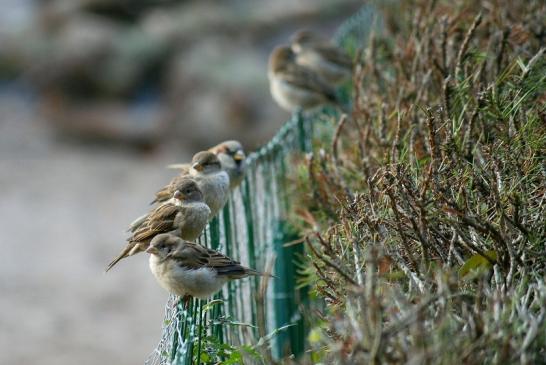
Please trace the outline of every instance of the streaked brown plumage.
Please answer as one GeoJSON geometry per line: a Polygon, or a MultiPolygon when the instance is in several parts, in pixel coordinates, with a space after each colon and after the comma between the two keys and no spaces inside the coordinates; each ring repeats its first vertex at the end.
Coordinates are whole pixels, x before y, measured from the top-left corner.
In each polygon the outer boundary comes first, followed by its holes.
{"type": "Polygon", "coordinates": [[[246,156],[242,144],[235,140],[227,140],[209,149],[209,151],[215,153],[220,161],[222,166],[222,169],[228,173],[230,180],[230,188],[233,189],[239,186],[244,177],[246,170],[246,156]]]}
{"type": "Polygon", "coordinates": [[[176,187],[180,180],[188,176],[194,180],[203,194],[204,201],[209,207],[211,211],[210,218],[214,217],[227,201],[229,197],[229,175],[222,169],[220,161],[214,153],[207,151],[203,151],[196,154],[192,159],[192,163],[189,169],[183,168],[179,175],[175,177],[163,188],[156,193],[156,199],[151,203],[160,203],[165,201],[171,197],[176,187]]]}
{"type": "Polygon", "coordinates": [[[303,30],[296,33],[291,40],[291,49],[296,55],[295,59],[297,63],[312,70],[325,80],[331,83],[336,84],[348,80],[352,76],[353,66],[353,62],[349,55],[341,48],[323,39],[313,32],[307,30],[303,30]]]}
{"type": "Polygon", "coordinates": [[[275,101],[284,109],[291,112],[301,109],[306,110],[311,109],[324,104],[334,104],[339,105],[334,88],[327,83],[316,73],[310,69],[296,63],[295,59],[296,55],[289,47],[282,46],[274,49],[269,59],[268,74],[270,85],[270,91],[275,101]]]}
{"type": "MultiPolygon", "coordinates": [[[[239,141],[233,140],[229,140],[223,142],[208,149],[208,151],[214,153],[220,161],[223,170],[228,173],[230,180],[230,189],[233,189],[239,186],[244,177],[246,170],[246,157],[243,146],[239,141]]],[[[169,165],[168,168],[180,169],[180,174],[188,174],[192,164],[187,164],[177,164],[169,165]]]]}
{"type": "Polygon", "coordinates": [[[194,240],[199,236],[205,227],[208,221],[210,213],[209,207],[204,203],[202,193],[199,189],[195,181],[188,177],[180,179],[173,193],[173,197],[157,207],[146,216],[135,229],[126,246],[122,251],[107,267],[106,272],[110,269],[122,259],[146,250],[151,240],[157,235],[163,233],[170,232],[185,239],[194,240]]]}
{"type": "Polygon", "coordinates": [[[209,249],[195,243],[185,241],[171,234],[163,234],[155,237],[146,251],[150,254],[150,269],[162,287],[172,293],[182,297],[189,296],[200,298],[207,298],[219,290],[227,281],[242,278],[253,275],[268,275],[249,268],[215,250],[209,249]]]}

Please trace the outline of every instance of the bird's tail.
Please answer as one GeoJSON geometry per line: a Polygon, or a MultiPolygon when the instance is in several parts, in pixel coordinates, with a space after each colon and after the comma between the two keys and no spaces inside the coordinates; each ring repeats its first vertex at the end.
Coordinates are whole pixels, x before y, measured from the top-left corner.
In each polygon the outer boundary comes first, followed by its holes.
{"type": "Polygon", "coordinates": [[[128,244],[123,250],[113,261],[109,263],[105,270],[105,272],[107,272],[120,261],[125,258],[134,254],[138,252],[132,252],[135,247],[136,246],[132,244],[128,244]]]}
{"type": "Polygon", "coordinates": [[[257,276],[261,276],[273,278],[277,278],[276,276],[271,274],[272,273],[266,273],[258,271],[253,269],[247,268],[247,274],[250,275],[257,276]]]}

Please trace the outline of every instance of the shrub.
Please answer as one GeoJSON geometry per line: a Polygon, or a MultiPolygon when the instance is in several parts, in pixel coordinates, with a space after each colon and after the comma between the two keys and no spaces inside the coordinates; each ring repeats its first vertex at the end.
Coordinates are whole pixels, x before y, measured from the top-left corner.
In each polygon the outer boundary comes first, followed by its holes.
{"type": "Polygon", "coordinates": [[[354,80],[353,115],[339,119],[331,143],[319,142],[301,166],[297,178],[299,206],[294,219],[306,234],[307,264],[302,266],[300,285],[309,285],[317,304],[309,310],[308,321],[312,324],[308,362],[351,364],[376,363],[546,363],[546,287],[544,283],[546,260],[546,109],[546,62],[544,56],[546,5],[541,1],[510,2],[494,0],[483,2],[407,1],[395,8],[382,7],[387,32],[372,34],[366,49],[359,54],[354,80]]]}

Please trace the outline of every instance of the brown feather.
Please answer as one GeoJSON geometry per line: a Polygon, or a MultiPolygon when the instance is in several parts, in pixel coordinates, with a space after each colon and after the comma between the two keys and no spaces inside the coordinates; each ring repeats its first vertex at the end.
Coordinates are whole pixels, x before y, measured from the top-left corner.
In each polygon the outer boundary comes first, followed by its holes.
{"type": "Polygon", "coordinates": [[[187,174],[183,171],[182,174],[174,177],[166,186],[159,190],[155,194],[155,199],[149,204],[162,203],[170,199],[173,195],[177,186],[183,179],[187,178],[187,174]]]}
{"type": "Polygon", "coordinates": [[[134,241],[138,242],[153,238],[157,234],[171,231],[175,228],[173,226],[176,215],[179,213],[179,208],[175,205],[169,202],[161,205],[151,212],[146,219],[138,228],[130,239],[130,241],[134,241]]]}
{"type": "Polygon", "coordinates": [[[189,242],[186,242],[182,248],[175,251],[168,256],[176,261],[181,266],[191,269],[197,269],[207,267],[216,271],[219,276],[227,275],[230,278],[242,278],[251,275],[263,275],[262,273],[248,268],[242,265],[237,261],[233,260],[217,251],[206,248],[198,244],[189,242]]]}
{"type": "Polygon", "coordinates": [[[336,47],[327,45],[315,45],[314,48],[316,52],[320,54],[323,58],[329,62],[334,63],[347,68],[348,69],[352,69],[353,65],[352,59],[344,52],[336,47]]]}
{"type": "Polygon", "coordinates": [[[147,243],[145,244],[141,242],[132,241],[126,244],[126,246],[116,258],[110,262],[105,270],[107,272],[120,261],[125,258],[144,251],[147,247],[147,243]]]}
{"type": "Polygon", "coordinates": [[[291,62],[285,66],[282,72],[282,78],[288,83],[300,88],[316,92],[325,96],[329,100],[333,102],[337,102],[335,91],[331,86],[326,83],[312,71],[304,67],[291,62]]]}
{"type": "Polygon", "coordinates": [[[159,234],[172,231],[177,228],[173,226],[176,215],[179,211],[177,206],[170,202],[161,205],[151,212],[142,223],[138,227],[130,238],[129,238],[126,246],[114,260],[108,264],[106,271],[108,271],[121,260],[125,258],[146,250],[151,239],[159,234]]]}

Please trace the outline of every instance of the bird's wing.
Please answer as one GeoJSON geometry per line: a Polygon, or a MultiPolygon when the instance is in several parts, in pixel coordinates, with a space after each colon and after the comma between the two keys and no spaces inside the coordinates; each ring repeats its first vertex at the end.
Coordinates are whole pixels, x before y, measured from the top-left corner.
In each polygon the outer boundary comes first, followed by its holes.
{"type": "Polygon", "coordinates": [[[133,234],[129,241],[133,241],[138,242],[147,240],[152,238],[157,234],[169,232],[175,229],[174,224],[176,215],[179,211],[178,207],[171,203],[166,203],[159,206],[148,215],[144,221],[133,234]]]}
{"type": "Polygon", "coordinates": [[[314,48],[318,54],[327,61],[349,69],[352,69],[353,64],[352,60],[347,53],[337,47],[333,47],[329,45],[318,45],[314,47],[314,48]]]}
{"type": "Polygon", "coordinates": [[[157,203],[161,203],[165,202],[171,198],[172,198],[176,188],[180,182],[182,178],[186,176],[186,173],[182,172],[183,173],[179,175],[174,177],[168,184],[161,189],[156,192],[155,195],[155,199],[150,203],[152,204],[157,203]]]}
{"type": "Polygon", "coordinates": [[[174,185],[171,183],[168,184],[161,189],[156,192],[155,194],[155,198],[151,203],[151,204],[164,202],[171,198],[173,194],[174,185]]]}
{"type": "Polygon", "coordinates": [[[190,269],[198,269],[207,267],[216,271],[218,276],[227,276],[230,278],[242,278],[251,275],[259,275],[259,273],[243,266],[238,262],[233,260],[219,252],[211,249],[206,248],[198,244],[186,242],[184,248],[173,253],[170,256],[178,262],[180,266],[190,269]]]}
{"type": "Polygon", "coordinates": [[[284,81],[295,86],[296,87],[316,92],[321,94],[331,101],[336,102],[335,90],[325,82],[314,72],[303,66],[292,64],[286,67],[282,73],[282,77],[284,81]]]}

